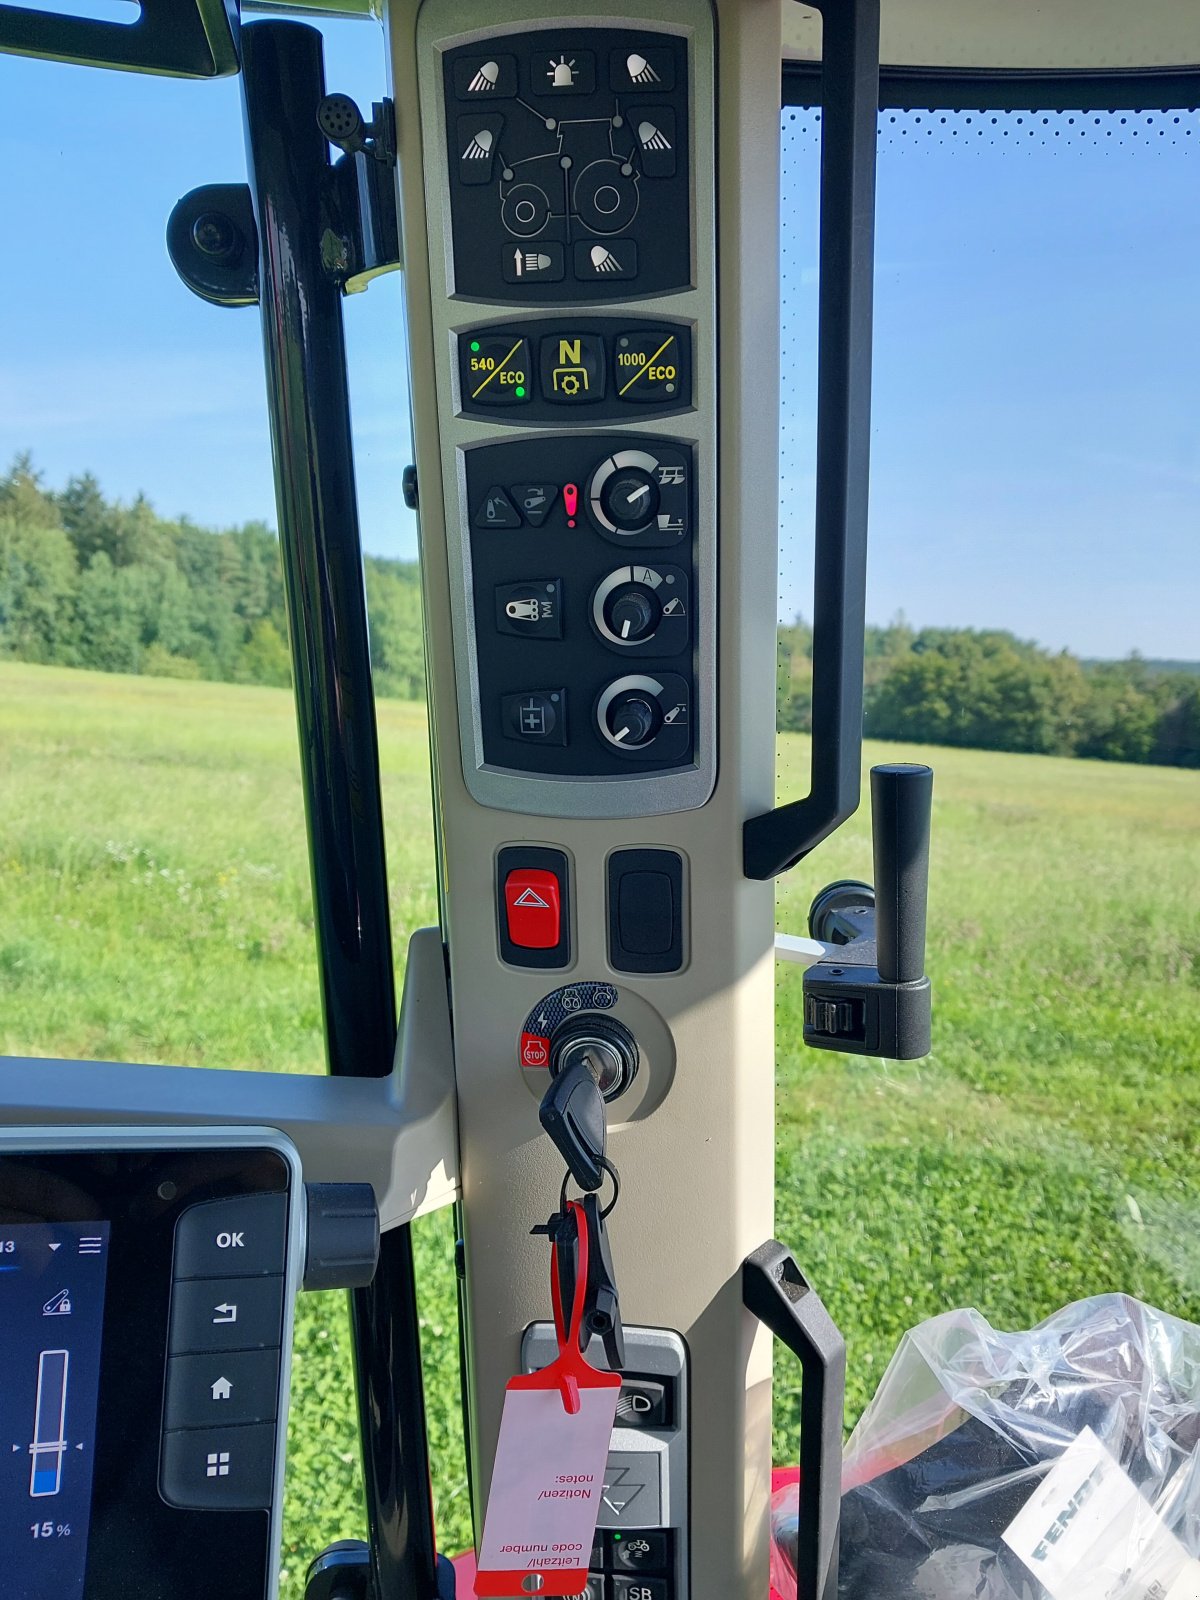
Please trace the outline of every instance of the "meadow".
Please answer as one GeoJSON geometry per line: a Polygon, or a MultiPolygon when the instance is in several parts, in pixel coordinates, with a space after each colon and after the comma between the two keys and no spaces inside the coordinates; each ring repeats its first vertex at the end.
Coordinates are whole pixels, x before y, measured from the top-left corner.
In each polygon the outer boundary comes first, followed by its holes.
{"type": "MultiPolygon", "coordinates": [[[[1079,1296],[1120,1289],[1200,1321],[1200,772],[893,744],[868,747],[866,760],[928,759],[936,769],[929,964],[935,995],[934,1054],[909,1065],[810,1053],[800,1043],[801,973],[778,971],[777,1228],[814,1279],[849,1340],[849,1421],[860,1412],[904,1328],[949,1306],[974,1305],[1002,1327],[1024,1327],[1079,1296]]],[[[104,675],[0,663],[0,1052],[294,1071],[321,1071],[323,1060],[293,706],[286,690],[104,675]]],[[[296,1337],[284,1594],[298,1600],[305,1563],[331,1539],[362,1534],[343,1297],[302,1296],[296,1337]]],[[[417,1223],[415,1233],[440,1542],[451,1551],[470,1539],[459,1418],[451,1220],[446,1213],[417,1223]]],[[[378,705],[397,962],[411,930],[436,918],[424,707],[385,699],[378,705]]],[[[803,933],[810,895],[830,878],[870,875],[868,820],[863,812],[779,887],[778,927],[803,933]]],[[[795,1456],[796,1373],[783,1361],[776,1372],[777,1459],[795,1456]]],[[[806,790],[807,739],[780,737],[780,797],[806,790]]]]}

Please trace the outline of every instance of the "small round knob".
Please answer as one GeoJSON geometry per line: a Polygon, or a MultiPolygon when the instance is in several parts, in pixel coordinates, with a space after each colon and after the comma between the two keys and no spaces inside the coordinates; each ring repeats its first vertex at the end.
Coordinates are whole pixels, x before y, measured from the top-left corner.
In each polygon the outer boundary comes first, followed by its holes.
{"type": "Polygon", "coordinates": [[[591,1073],[606,1102],[615,1099],[628,1088],[638,1068],[639,1054],[637,1043],[629,1029],[615,1018],[587,1013],[577,1016],[562,1024],[552,1038],[550,1070],[556,1077],[582,1059],[591,1073]]]}
{"type": "Polygon", "coordinates": [[[660,714],[658,709],[644,694],[630,693],[617,698],[608,710],[607,720],[611,736],[615,742],[629,748],[637,748],[648,742],[656,731],[660,714]]]}
{"type": "Polygon", "coordinates": [[[606,609],[606,620],[612,632],[623,641],[636,641],[648,637],[656,628],[661,612],[657,598],[645,588],[630,584],[615,591],[609,599],[606,609]]]}
{"type": "Polygon", "coordinates": [[[659,495],[657,486],[648,472],[636,467],[628,467],[618,471],[605,483],[601,496],[602,505],[612,523],[619,529],[625,531],[637,531],[650,523],[658,507],[659,495]]]}

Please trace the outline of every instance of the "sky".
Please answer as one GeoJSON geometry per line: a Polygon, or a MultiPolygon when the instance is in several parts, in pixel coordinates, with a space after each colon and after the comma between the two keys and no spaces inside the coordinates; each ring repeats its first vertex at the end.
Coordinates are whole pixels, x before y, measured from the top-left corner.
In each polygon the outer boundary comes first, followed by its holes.
{"type": "MultiPolygon", "coordinates": [[[[869,617],[882,623],[902,611],[914,625],[998,627],[1088,656],[1200,657],[1200,317],[1199,116],[1100,117],[884,117],[880,145],[869,617]]],[[[194,84],[0,57],[0,157],[9,219],[0,260],[0,462],[28,448],[51,486],[87,469],[122,500],[144,491],[161,512],[215,527],[275,517],[257,312],[209,307],[182,288],[166,256],[162,233],[173,202],[197,184],[245,178],[238,82],[194,84]]],[[[815,378],[817,131],[812,113],[785,113],[781,616],[810,612],[815,378]]],[[[364,547],[375,554],[408,557],[416,553],[416,524],[400,500],[400,473],[411,455],[401,283],[393,274],[345,304],[364,547]]],[[[366,20],[325,23],[328,84],[368,104],[386,91],[382,30],[366,20]]]]}

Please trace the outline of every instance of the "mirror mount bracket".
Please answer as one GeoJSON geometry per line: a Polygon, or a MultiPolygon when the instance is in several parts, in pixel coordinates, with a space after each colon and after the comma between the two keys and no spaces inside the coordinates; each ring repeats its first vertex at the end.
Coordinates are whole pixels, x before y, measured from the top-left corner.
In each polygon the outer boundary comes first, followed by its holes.
{"type": "MultiPolygon", "coordinates": [[[[313,110],[324,136],[342,152],[337,160],[313,173],[320,192],[320,257],[325,271],[345,293],[362,292],[373,278],[401,266],[395,183],[396,152],[394,111],[390,100],[373,103],[371,122],[365,122],[352,100],[342,94],[326,95],[313,110]]],[[[195,189],[178,201],[167,222],[167,249],[179,278],[194,294],[212,304],[235,308],[259,303],[259,243],[251,190],[247,184],[212,184],[195,189]]]]}

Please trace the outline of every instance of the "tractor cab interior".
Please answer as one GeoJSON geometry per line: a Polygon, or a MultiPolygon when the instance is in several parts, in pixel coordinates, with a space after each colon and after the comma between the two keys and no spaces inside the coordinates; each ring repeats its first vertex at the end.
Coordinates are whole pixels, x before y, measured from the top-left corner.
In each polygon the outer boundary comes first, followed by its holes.
{"type": "MultiPolygon", "coordinates": [[[[843,1459],[843,1423],[862,1412],[904,1327],[961,1303],[938,1295],[999,1279],[1020,1235],[1067,1300],[1135,1293],[1196,1318],[1194,1091],[1180,1086],[1151,1114],[1169,990],[1135,969],[1066,1117],[1129,1123],[1129,1164],[1097,1135],[1117,1198],[1091,1206],[1086,1145],[1073,1167],[1037,1154],[1086,964],[1088,900],[1062,894],[1058,874],[1085,831],[1047,848],[1040,925],[1027,925],[1004,835],[1037,820],[1038,760],[1068,753],[1057,733],[996,735],[1015,767],[964,776],[992,691],[947,688],[958,659],[943,641],[876,618],[942,590],[946,549],[927,539],[922,496],[963,506],[963,538],[985,540],[995,480],[1029,487],[1031,529],[1056,495],[987,395],[989,351],[1034,364],[1021,298],[1061,269],[1067,301],[1124,281],[1088,231],[1104,206],[1134,205],[1156,152],[1165,239],[1125,238],[1144,297],[1130,334],[1094,314],[1079,362],[1192,364],[1195,332],[1155,320],[1156,281],[1195,240],[1195,193],[1162,166],[1199,128],[1200,10],[1188,0],[1059,0],[1043,7],[955,0],[604,0],[575,15],[557,0],[320,0],[161,0],[48,8],[0,3],[0,47],[13,71],[104,69],[134,105],[130,74],[232,82],[170,85],[183,117],[208,94],[240,97],[245,169],[206,172],[160,216],[176,291],[258,323],[306,836],[325,1073],[73,1058],[27,1037],[0,1060],[0,1541],[6,1600],[425,1600],[584,1595],[591,1600],[956,1600],[961,1596],[1186,1600],[1200,1575],[1200,1455],[1162,1472],[1153,1572],[1137,1589],[1049,1575],[1045,1542],[931,1576],[927,1531],[886,1534],[844,1493],[912,1461],[899,1445],[843,1459]],[[348,338],[392,283],[412,436],[391,438],[390,515],[415,518],[429,760],[427,906],[389,871],[378,639],[368,625],[348,338]],[[321,1392],[293,1411],[307,1296],[349,1291],[349,1327],[321,1392]],[[924,482],[882,503],[899,470],[888,428],[944,378],[954,389],[925,410],[924,482]],[[360,105],[326,68],[327,38],[352,25],[376,41],[378,89],[360,105]],[[909,680],[939,661],[948,733],[926,739],[883,665],[903,648],[909,680]],[[912,283],[975,284],[972,315],[908,341],[912,283]],[[1055,1209],[1133,1244],[1095,1272],[1041,1224],[1055,1209]],[[1074,195],[1070,152],[1138,137],[1142,162],[1074,195]],[[354,1464],[354,1529],[320,1525],[321,1456],[354,1464]],[[1018,1125],[981,1038],[1013,1035],[1012,1074],[1032,1096],[1018,1125]],[[449,1318],[430,1318],[419,1229],[437,1224],[449,1318]],[[968,1145],[977,1192],[922,1153],[931,1118],[945,1117],[943,1152],[968,1145]],[[1059,942],[1077,964],[1052,996],[1035,974],[1040,941],[1059,942]],[[940,851],[992,873],[964,904],[940,851]],[[453,1424],[428,1390],[432,1361],[456,1375],[453,1424]],[[891,360],[871,409],[875,307],[891,360]],[[460,1429],[461,1491],[446,1493],[447,1428],[460,1429]],[[927,745],[944,743],[953,802],[936,787],[927,745]],[[864,694],[892,751],[863,745],[864,694]],[[1047,185],[1036,238],[1013,222],[1047,185]],[[973,921],[996,912],[1013,930],[1001,947],[973,921]],[[353,1438],[321,1420],[353,1396],[353,1438]],[[935,174],[918,193],[896,177],[923,159],[935,174]],[[851,1117],[888,1135],[853,1146],[851,1117]]],[[[1033,532],[1041,553],[976,572],[1000,604],[1092,559],[1033,532]]],[[[1184,995],[1197,945],[1135,910],[1129,950],[1156,949],[1184,995]]],[[[1195,773],[1178,771],[1175,873],[1195,881],[1195,773]]],[[[975,1549],[970,1493],[949,1472],[938,1528],[975,1549]]],[[[1048,1463],[1019,1452],[1006,1540],[1048,1463]]],[[[1195,432],[1178,423],[1186,510],[1195,531],[1195,432]]],[[[1039,727],[1053,721],[1066,683],[1048,656],[1039,727]]],[[[1138,1517],[1105,1479],[1105,1518],[1138,1517]]],[[[1098,879],[1113,841],[1088,833],[1098,879]]],[[[1137,418],[1120,419],[1128,451],[1144,445],[1137,418]]]]}

